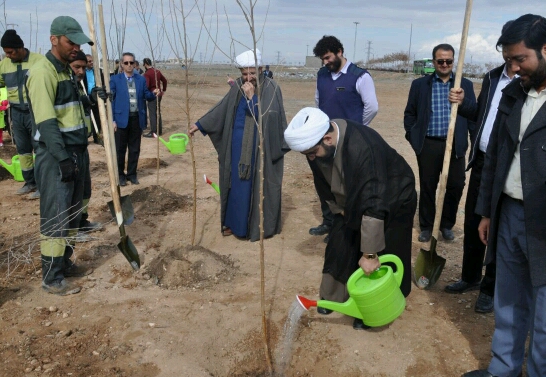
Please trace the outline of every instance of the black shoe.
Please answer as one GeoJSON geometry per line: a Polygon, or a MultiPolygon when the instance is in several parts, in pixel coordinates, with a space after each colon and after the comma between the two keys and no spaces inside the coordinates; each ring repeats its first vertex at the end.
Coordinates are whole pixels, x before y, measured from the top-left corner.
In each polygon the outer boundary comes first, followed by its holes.
{"type": "Polygon", "coordinates": [[[443,228],[444,229],[440,229],[442,236],[446,241],[451,241],[455,239],[454,234],[452,230],[451,229],[443,228]]]}
{"type": "Polygon", "coordinates": [[[130,177],[129,180],[133,185],[138,185],[139,183],[138,179],[136,178],[138,177],[130,177]]]}
{"type": "Polygon", "coordinates": [[[120,186],[126,186],[127,184],[127,180],[125,176],[120,176],[119,178],[119,182],[120,186]]]}
{"type": "Polygon", "coordinates": [[[330,238],[330,234],[329,234],[324,238],[323,242],[327,244],[329,242],[330,238]]]}
{"type": "Polygon", "coordinates": [[[38,189],[36,183],[25,183],[23,187],[17,190],[16,193],[17,195],[21,195],[30,193],[38,189]]]}
{"type": "Polygon", "coordinates": [[[480,292],[477,300],[475,304],[475,312],[480,313],[489,313],[493,312],[494,308],[493,297],[486,294],[482,292],[480,292]]]}
{"type": "Polygon", "coordinates": [[[444,290],[448,293],[461,293],[473,290],[478,290],[480,286],[480,282],[472,283],[467,283],[461,279],[456,282],[448,285],[447,285],[444,290]]]}
{"type": "Polygon", "coordinates": [[[143,135],[143,137],[148,138],[153,138],[154,136],[152,132],[150,132],[148,133],[143,135]]]}
{"type": "Polygon", "coordinates": [[[80,222],[79,231],[84,232],[92,232],[98,230],[102,228],[102,226],[100,223],[96,222],[91,222],[87,219],[80,222]]]}
{"type": "Polygon", "coordinates": [[[462,377],[496,377],[491,374],[485,369],[480,369],[482,370],[476,370],[463,374],[462,377]]]}
{"type": "Polygon", "coordinates": [[[418,241],[421,242],[426,242],[430,241],[431,235],[431,231],[429,230],[422,230],[418,238],[418,241]]]}
{"type": "Polygon", "coordinates": [[[64,279],[60,281],[54,281],[48,284],[42,281],[42,289],[49,293],[58,295],[63,296],[67,295],[76,294],[81,291],[81,287],[74,285],[64,279]]]}
{"type": "Polygon", "coordinates": [[[314,235],[324,235],[330,232],[331,228],[331,226],[323,223],[316,227],[310,228],[309,233],[309,234],[314,235]]]}
{"type": "Polygon", "coordinates": [[[362,319],[356,318],[355,317],[353,324],[353,329],[358,330],[366,330],[371,328],[371,327],[363,323],[362,319]]]}

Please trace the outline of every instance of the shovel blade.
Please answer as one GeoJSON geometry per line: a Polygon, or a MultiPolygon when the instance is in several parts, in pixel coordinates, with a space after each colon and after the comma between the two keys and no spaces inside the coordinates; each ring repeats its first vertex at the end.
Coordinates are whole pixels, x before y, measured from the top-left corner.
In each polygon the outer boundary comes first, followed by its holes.
{"type": "Polygon", "coordinates": [[[117,246],[129,262],[134,270],[139,270],[140,266],[140,259],[136,248],[128,236],[125,235],[121,237],[120,241],[117,246]]]}
{"type": "MultiPolygon", "coordinates": [[[[120,197],[120,201],[122,210],[123,222],[124,225],[131,225],[134,220],[134,209],[129,195],[125,195],[120,197]]],[[[113,217],[116,217],[113,201],[109,201],[107,204],[113,217]]]]}
{"type": "Polygon", "coordinates": [[[436,251],[436,241],[434,238],[431,243],[431,249],[427,250],[421,249],[418,255],[414,266],[413,273],[414,283],[421,289],[429,289],[433,287],[438,280],[444,268],[446,261],[446,259],[438,255],[436,251]]]}

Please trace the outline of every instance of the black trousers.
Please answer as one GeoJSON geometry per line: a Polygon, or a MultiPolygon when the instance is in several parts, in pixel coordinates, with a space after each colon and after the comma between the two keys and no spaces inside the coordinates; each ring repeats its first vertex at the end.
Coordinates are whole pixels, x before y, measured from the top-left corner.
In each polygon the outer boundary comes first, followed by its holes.
{"type": "Polygon", "coordinates": [[[161,96],[157,97],[152,101],[147,102],[148,111],[150,124],[151,132],[162,136],[162,127],[161,104],[161,96]]]}
{"type": "MultiPolygon", "coordinates": [[[[419,171],[420,194],[419,197],[419,221],[421,230],[432,230],[434,222],[436,207],[436,193],[442,168],[446,144],[445,140],[429,138],[425,138],[421,154],[417,156],[419,171]]],[[[452,229],[455,224],[458,207],[463,191],[465,183],[465,157],[457,158],[453,147],[450,163],[442,214],[440,228],[452,229]]]]}
{"type": "Polygon", "coordinates": [[[133,178],[137,178],[137,169],[140,152],[141,140],[142,131],[139,124],[139,116],[130,116],[127,127],[122,129],[118,127],[115,133],[116,148],[118,164],[118,172],[120,177],[133,178]],[[128,149],[127,172],[125,175],[125,156],[128,149]]]}
{"type": "Polygon", "coordinates": [[[313,174],[314,183],[316,191],[320,201],[322,215],[323,219],[322,222],[327,225],[333,226],[334,220],[334,215],[331,211],[326,201],[329,200],[334,200],[334,197],[330,190],[330,186],[327,181],[320,169],[321,168],[317,165],[321,163],[316,160],[316,159],[312,161],[308,159],[307,160],[313,174]]]}
{"type": "Polygon", "coordinates": [[[479,238],[478,227],[481,220],[481,216],[475,213],[475,209],[478,197],[482,172],[484,163],[485,154],[478,150],[476,156],[475,162],[472,168],[467,193],[465,207],[464,239],[463,246],[462,280],[468,283],[474,283],[481,280],[481,284],[480,291],[490,296],[494,296],[495,278],[495,273],[496,267],[494,262],[486,265],[485,274],[482,280],[482,274],[483,264],[486,248],[479,238]]]}
{"type": "Polygon", "coordinates": [[[33,122],[31,114],[28,110],[25,111],[19,110],[15,107],[11,107],[11,112],[13,127],[12,134],[15,140],[18,155],[19,153],[22,172],[23,177],[26,183],[36,184],[34,168],[33,152],[36,153],[39,144],[32,137],[32,126],[33,122]]]}

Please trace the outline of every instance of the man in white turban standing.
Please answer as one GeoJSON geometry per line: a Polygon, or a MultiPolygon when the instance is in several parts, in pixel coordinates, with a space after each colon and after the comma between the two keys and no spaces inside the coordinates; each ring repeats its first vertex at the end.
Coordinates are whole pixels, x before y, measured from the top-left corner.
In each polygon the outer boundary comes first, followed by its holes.
{"type": "MultiPolygon", "coordinates": [[[[346,283],[351,274],[360,266],[369,275],[380,266],[378,254],[395,254],[401,259],[404,266],[404,274],[400,288],[406,297],[411,292],[411,262],[412,228],[417,201],[414,174],[404,158],[388,145],[377,132],[352,120],[334,119],[330,120],[326,114],[315,108],[304,108],[293,118],[284,134],[285,140],[290,148],[305,155],[310,161],[319,160],[321,171],[328,182],[332,199],[327,202],[335,217],[326,250],[320,293],[322,299],[344,303],[348,298],[346,283]]],[[[360,319],[355,319],[353,325],[355,329],[367,328],[360,319]]],[[[330,310],[319,308],[320,314],[331,314],[330,310]]]]}
{"type": "Polygon", "coordinates": [[[289,150],[282,136],[287,126],[281,91],[276,82],[262,74],[260,50],[245,52],[236,57],[236,62],[241,74],[224,98],[195,123],[189,130],[191,137],[198,130],[209,136],[218,154],[219,164],[219,180],[221,200],[221,230],[224,235],[233,235],[255,241],[260,238],[259,219],[259,183],[258,170],[261,162],[258,153],[259,141],[258,136],[259,108],[262,113],[262,131],[264,139],[264,237],[270,237],[281,232],[281,192],[283,173],[284,154],[289,150]],[[260,98],[258,103],[257,83],[258,79],[260,84],[260,98]]]}

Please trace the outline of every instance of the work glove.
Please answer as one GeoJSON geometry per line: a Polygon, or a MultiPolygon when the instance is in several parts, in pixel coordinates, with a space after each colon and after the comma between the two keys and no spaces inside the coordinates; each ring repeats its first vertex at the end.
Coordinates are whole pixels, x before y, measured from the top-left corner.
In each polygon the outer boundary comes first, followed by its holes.
{"type": "Polygon", "coordinates": [[[97,97],[105,101],[107,100],[109,96],[104,87],[94,87],[91,92],[91,96],[94,102],[97,103],[97,97]]]}
{"type": "Polygon", "coordinates": [[[94,104],[91,99],[87,96],[85,95],[81,95],[80,97],[80,101],[86,110],[90,109],[90,107],[94,105],[94,104]]]}
{"type": "Polygon", "coordinates": [[[59,162],[59,166],[61,177],[61,182],[73,182],[78,172],[77,160],[75,154],[70,158],[66,159],[59,162]]]}

